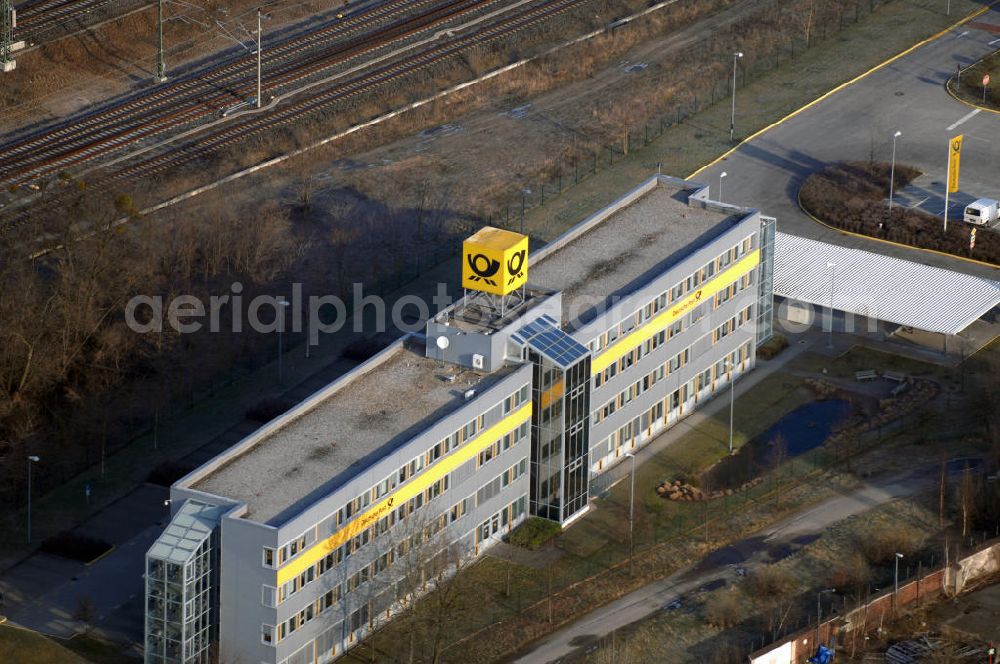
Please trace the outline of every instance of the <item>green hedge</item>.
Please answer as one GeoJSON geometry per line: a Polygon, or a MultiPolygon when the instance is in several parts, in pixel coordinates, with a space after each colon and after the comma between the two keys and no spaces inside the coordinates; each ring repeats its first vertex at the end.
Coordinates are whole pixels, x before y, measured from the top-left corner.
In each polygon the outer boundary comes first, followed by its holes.
{"type": "Polygon", "coordinates": [[[534,517],[529,519],[515,529],[511,534],[509,538],[510,543],[531,550],[536,550],[560,532],[561,528],[558,523],[545,519],[534,517]]]}

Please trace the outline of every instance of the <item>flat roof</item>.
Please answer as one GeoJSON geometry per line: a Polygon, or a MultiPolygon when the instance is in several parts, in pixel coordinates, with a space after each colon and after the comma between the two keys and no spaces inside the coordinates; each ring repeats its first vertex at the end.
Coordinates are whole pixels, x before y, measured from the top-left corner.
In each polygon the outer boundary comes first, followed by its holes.
{"type": "Polygon", "coordinates": [[[277,526],[336,488],[394,449],[466,403],[464,392],[471,388],[486,389],[514,371],[516,365],[507,365],[491,374],[484,374],[456,365],[425,358],[422,345],[409,342],[386,351],[389,355],[378,365],[363,373],[349,374],[341,387],[298,416],[263,437],[251,447],[195,482],[190,488],[246,502],[248,507],[244,518],[277,526]]]}
{"type": "Polygon", "coordinates": [[[823,307],[830,307],[832,293],[833,309],[932,332],[956,335],[1000,303],[1000,282],[859,249],[836,245],[779,232],[775,237],[774,295],[823,307]]]}
{"type": "Polygon", "coordinates": [[[684,187],[659,178],[657,185],[631,203],[614,212],[580,235],[569,239],[565,245],[536,262],[532,261],[529,268],[529,282],[562,291],[563,322],[569,330],[577,329],[595,318],[614,295],[628,295],[695,250],[731,227],[723,222],[729,218],[740,219],[753,212],[733,207],[730,212],[688,205],[688,197],[700,187],[687,182],[684,187]]]}

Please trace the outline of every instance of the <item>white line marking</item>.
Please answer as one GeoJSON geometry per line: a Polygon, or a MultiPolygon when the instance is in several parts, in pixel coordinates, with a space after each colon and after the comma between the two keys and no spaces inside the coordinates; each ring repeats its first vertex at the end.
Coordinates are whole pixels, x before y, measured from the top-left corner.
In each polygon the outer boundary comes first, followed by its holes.
{"type": "Polygon", "coordinates": [[[993,40],[988,43],[989,46],[992,46],[998,43],[1000,43],[1000,38],[993,40]]]}
{"type": "Polygon", "coordinates": [[[910,206],[912,208],[918,208],[930,198],[930,196],[928,196],[915,203],[910,206]]]}
{"type": "Polygon", "coordinates": [[[980,113],[980,109],[977,108],[967,114],[957,121],[951,125],[947,127],[947,131],[952,131],[957,127],[970,119],[980,113]]]}

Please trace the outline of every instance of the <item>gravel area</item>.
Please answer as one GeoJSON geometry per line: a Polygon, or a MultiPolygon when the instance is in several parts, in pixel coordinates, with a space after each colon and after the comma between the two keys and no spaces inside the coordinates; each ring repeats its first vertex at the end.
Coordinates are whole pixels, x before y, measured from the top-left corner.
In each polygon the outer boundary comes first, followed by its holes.
{"type": "Polygon", "coordinates": [[[197,482],[193,488],[246,502],[248,506],[247,518],[275,525],[282,522],[284,513],[312,502],[371,464],[370,455],[382,456],[411,439],[436,421],[465,403],[462,393],[474,385],[482,389],[508,375],[512,369],[506,368],[487,376],[456,366],[424,358],[422,345],[397,350],[382,364],[346,383],[341,389],[216,471],[197,482]],[[457,375],[455,382],[445,382],[443,376],[457,375]]]}
{"type": "Polygon", "coordinates": [[[632,292],[653,274],[660,274],[663,269],[689,253],[692,247],[705,243],[726,228],[721,222],[727,218],[723,213],[687,206],[687,192],[661,184],[631,205],[615,213],[567,246],[536,264],[531,265],[530,282],[563,291],[564,320],[578,326],[589,321],[615,294],[632,292]]]}

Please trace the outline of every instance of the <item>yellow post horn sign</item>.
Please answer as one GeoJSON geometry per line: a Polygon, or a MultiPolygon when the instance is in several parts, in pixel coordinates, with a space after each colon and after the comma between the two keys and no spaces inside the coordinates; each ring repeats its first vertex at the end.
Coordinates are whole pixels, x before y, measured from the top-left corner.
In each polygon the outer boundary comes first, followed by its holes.
{"type": "Polygon", "coordinates": [[[948,181],[947,185],[949,193],[954,193],[959,191],[959,179],[960,161],[963,139],[963,135],[958,135],[950,140],[948,176],[948,181]]]}
{"type": "Polygon", "coordinates": [[[485,227],[463,242],[462,279],[462,288],[500,295],[506,295],[522,287],[527,282],[528,262],[528,239],[526,235],[492,227],[485,227]]]}

